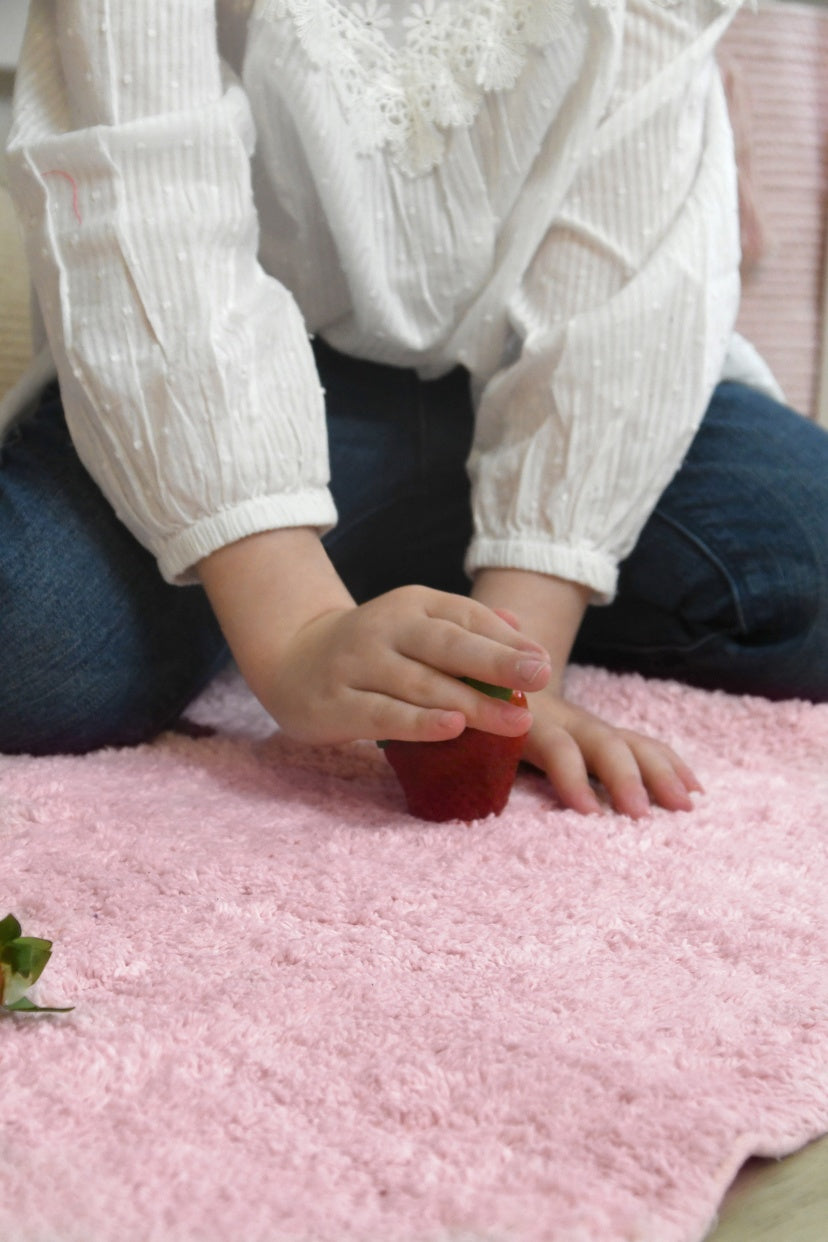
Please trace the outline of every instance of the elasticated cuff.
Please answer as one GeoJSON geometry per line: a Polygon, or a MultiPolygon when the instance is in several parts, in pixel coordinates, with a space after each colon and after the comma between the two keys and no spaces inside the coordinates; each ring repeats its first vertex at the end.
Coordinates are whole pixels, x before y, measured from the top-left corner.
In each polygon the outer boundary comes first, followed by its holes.
{"type": "Polygon", "coordinates": [[[618,565],[612,558],[595,549],[566,545],[549,541],[526,539],[515,537],[500,539],[477,537],[472,540],[466,556],[465,565],[466,572],[471,578],[479,568],[505,568],[525,570],[554,576],[588,586],[593,590],[592,604],[607,604],[612,602],[617,587],[618,565]]]}
{"type": "Polygon", "coordinates": [[[153,547],[162,576],[169,582],[178,585],[190,585],[199,581],[193,567],[198,561],[220,548],[247,536],[273,529],[292,527],[315,527],[321,535],[334,528],[337,518],[336,510],[329,491],[323,488],[272,496],[255,497],[205,518],[153,547]]]}

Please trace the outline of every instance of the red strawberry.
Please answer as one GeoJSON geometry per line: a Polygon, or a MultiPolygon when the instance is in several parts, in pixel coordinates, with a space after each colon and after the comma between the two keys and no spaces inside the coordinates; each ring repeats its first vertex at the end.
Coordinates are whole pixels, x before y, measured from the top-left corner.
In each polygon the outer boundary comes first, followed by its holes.
{"type": "MultiPolygon", "coordinates": [[[[440,822],[455,819],[467,822],[502,812],[510,795],[526,736],[506,737],[468,727],[457,737],[446,741],[414,742],[391,740],[380,744],[402,787],[410,814],[425,820],[440,822]]],[[[477,689],[525,708],[528,701],[523,693],[463,678],[477,689]]]]}

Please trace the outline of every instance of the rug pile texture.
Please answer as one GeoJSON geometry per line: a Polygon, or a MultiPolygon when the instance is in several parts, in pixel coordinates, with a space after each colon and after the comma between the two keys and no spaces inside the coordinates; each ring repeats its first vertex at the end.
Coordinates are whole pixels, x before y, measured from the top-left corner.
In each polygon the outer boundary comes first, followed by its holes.
{"type": "Polygon", "coordinates": [[[32,995],[42,1004],[73,1004],[72,1013],[0,1017],[0,1237],[5,1242],[701,1242],[732,1177],[749,1154],[783,1156],[828,1130],[828,707],[733,697],[586,669],[572,671],[571,696],[605,716],[663,736],[691,763],[706,787],[692,812],[632,820],[609,813],[584,818],[557,807],[541,775],[523,770],[505,814],[470,825],[426,825],[407,816],[393,773],[373,744],[310,750],[279,736],[233,674],[219,680],[191,713],[218,731],[209,738],[167,734],[152,745],[73,758],[0,760],[1,916],[15,912],[27,934],[54,939],[53,957],[32,995]]]}

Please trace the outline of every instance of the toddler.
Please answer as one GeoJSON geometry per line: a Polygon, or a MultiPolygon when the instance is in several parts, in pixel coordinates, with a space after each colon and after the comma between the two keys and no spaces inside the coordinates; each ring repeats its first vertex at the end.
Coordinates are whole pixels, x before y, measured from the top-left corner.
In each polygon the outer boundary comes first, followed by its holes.
{"type": "Polygon", "coordinates": [[[42,754],[143,741],[169,725],[232,654],[250,686],[284,731],[311,744],[370,738],[444,739],[470,726],[527,738],[525,757],[546,773],[557,800],[584,813],[599,810],[596,780],[621,814],[688,809],[699,781],[667,744],[590,715],[566,699],[565,670],[571,659],[768,697],[828,698],[828,435],[786,406],[771,374],[733,329],[740,291],[736,183],[730,126],[714,53],[735,6],[710,0],[33,0],[16,88],[8,164],[37,297],[40,362],[53,360],[57,379],[8,412],[0,475],[0,750],[42,754]],[[528,691],[529,713],[474,691],[461,675],[528,691]]]}

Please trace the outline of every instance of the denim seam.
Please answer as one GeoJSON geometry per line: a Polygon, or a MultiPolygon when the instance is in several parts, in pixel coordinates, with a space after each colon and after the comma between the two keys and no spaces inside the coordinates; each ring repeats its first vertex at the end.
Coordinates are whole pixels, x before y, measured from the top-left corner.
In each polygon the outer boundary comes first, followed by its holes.
{"type": "Polygon", "coordinates": [[[407,504],[419,497],[420,493],[416,488],[412,486],[399,493],[395,494],[390,502],[384,501],[360,513],[359,517],[351,521],[340,529],[338,525],[323,537],[323,544],[326,550],[330,552],[345,538],[349,538],[362,527],[390,508],[396,507],[398,503],[403,502],[407,504]]]}
{"type": "Polygon", "coordinates": [[[747,625],[740,593],[736,582],[725,564],[706,542],[697,536],[676,519],[671,517],[657,506],[653,514],[680,533],[716,566],[722,575],[729,588],[740,631],[743,634],[747,633],[747,625]]]}
{"type": "MultiPolygon", "coordinates": [[[[620,654],[651,655],[667,654],[674,655],[689,655],[702,649],[706,645],[721,639],[721,634],[711,633],[691,643],[680,646],[676,644],[665,643],[658,645],[647,644],[613,643],[602,644],[602,649],[620,654]]],[[[595,663],[600,663],[600,659],[596,659],[595,663]]]]}

